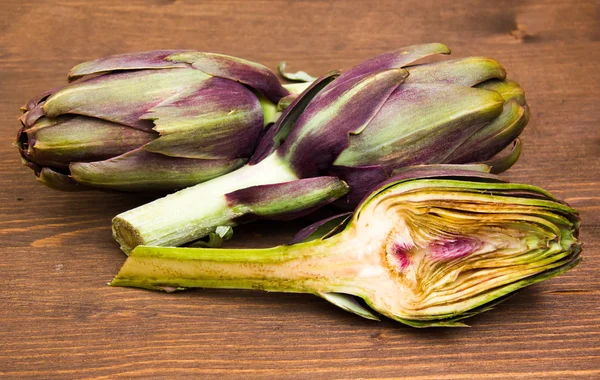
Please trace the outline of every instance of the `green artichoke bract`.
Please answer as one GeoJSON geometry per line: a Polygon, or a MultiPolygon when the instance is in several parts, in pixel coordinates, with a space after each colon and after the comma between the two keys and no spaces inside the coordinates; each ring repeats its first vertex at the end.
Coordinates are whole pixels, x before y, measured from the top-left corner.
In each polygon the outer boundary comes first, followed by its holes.
{"type": "Polygon", "coordinates": [[[219,225],[231,226],[258,216],[265,218],[281,217],[280,207],[269,209],[268,204],[297,204],[290,217],[301,215],[338,197],[340,206],[353,209],[366,194],[401,168],[418,164],[465,163],[483,162],[492,164],[492,172],[499,172],[508,168],[518,159],[520,146],[516,140],[527,122],[529,114],[522,89],[515,83],[505,80],[505,70],[493,59],[475,57],[417,65],[412,63],[427,56],[450,53],[446,46],[434,43],[407,47],[372,58],[339,76],[335,71],[317,80],[287,107],[277,123],[265,133],[249,163],[236,171],[119,215],[113,221],[114,236],[126,253],[138,245],[178,246],[211,233],[219,225]],[[241,207],[237,191],[253,192],[255,201],[262,197],[262,213],[257,215],[248,207],[241,207]],[[306,181],[320,176],[335,177],[350,186],[342,192],[342,185],[332,187],[336,192],[328,195],[326,188],[314,188],[330,181],[306,181]],[[302,201],[302,190],[311,195],[319,192],[322,203],[302,201]],[[292,196],[277,188],[289,186],[294,182],[297,190],[292,196]]]}
{"type": "Polygon", "coordinates": [[[374,310],[385,316],[415,327],[442,326],[462,326],[461,320],[488,309],[519,289],[555,276],[572,268],[580,261],[579,222],[577,212],[542,189],[527,185],[504,183],[496,176],[453,167],[433,167],[408,169],[378,189],[364,200],[353,215],[329,219],[300,233],[299,239],[305,242],[265,249],[205,249],[138,246],[131,254],[111,284],[115,286],[131,286],[169,291],[191,287],[257,289],[272,291],[310,293],[320,296],[344,309],[370,319],[379,319],[374,310]],[[362,299],[369,307],[359,304],[355,297],[362,299]]]}
{"type": "Polygon", "coordinates": [[[262,65],[230,56],[190,51],[153,51],[112,56],[77,65],[69,73],[70,81],[86,76],[95,76],[40,95],[23,107],[22,128],[19,132],[17,142],[24,164],[32,168],[41,182],[51,187],[64,190],[77,190],[91,187],[130,191],[167,191],[187,187],[219,176],[240,167],[249,159],[265,126],[277,117],[276,103],[289,94],[271,71],[262,65]]]}

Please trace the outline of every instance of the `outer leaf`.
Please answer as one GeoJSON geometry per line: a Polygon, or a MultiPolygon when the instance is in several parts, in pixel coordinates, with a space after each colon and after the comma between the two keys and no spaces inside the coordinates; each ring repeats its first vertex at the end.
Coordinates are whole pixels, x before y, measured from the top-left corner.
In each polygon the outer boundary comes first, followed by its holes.
{"type": "Polygon", "coordinates": [[[329,173],[345,181],[350,187],[350,192],[345,196],[335,203],[335,206],[343,210],[353,210],[367,194],[371,192],[378,186],[389,178],[389,174],[379,165],[373,165],[369,166],[359,166],[355,167],[347,166],[333,166],[329,173]]]}
{"type": "Polygon", "coordinates": [[[28,146],[22,151],[28,159],[42,166],[60,167],[67,168],[69,163],[76,161],[99,161],[125,153],[155,139],[156,134],[143,131],[107,121],[83,116],[61,116],[55,119],[40,118],[33,128],[26,128],[20,136],[22,143],[28,146]]]}
{"type": "Polygon", "coordinates": [[[257,63],[230,56],[212,53],[192,52],[182,52],[171,55],[166,59],[172,62],[183,62],[191,64],[195,68],[211,75],[240,82],[260,91],[272,102],[276,104],[283,97],[289,94],[287,90],[283,88],[274,73],[264,66],[257,63]]]}
{"type": "Polygon", "coordinates": [[[432,43],[428,44],[414,45],[384,53],[378,56],[366,60],[341,75],[335,85],[338,86],[346,82],[362,76],[366,74],[374,73],[378,71],[404,67],[418,60],[432,55],[441,54],[450,54],[450,49],[445,45],[438,43],[432,43]]]}
{"type": "Polygon", "coordinates": [[[283,143],[278,151],[291,165],[294,171],[303,177],[315,176],[321,170],[328,168],[338,155],[345,148],[348,134],[353,133],[358,133],[368,125],[388,99],[390,95],[404,79],[408,73],[402,69],[396,69],[379,72],[375,74],[366,76],[342,93],[338,93],[339,86],[333,91],[329,91],[327,95],[315,98],[298,119],[288,139],[283,143]]]}
{"type": "Polygon", "coordinates": [[[346,183],[335,177],[316,177],[275,184],[250,187],[232,192],[226,195],[228,205],[235,214],[239,214],[246,219],[264,218],[275,219],[294,219],[307,214],[323,206],[332,202],[347,193],[348,187],[346,183]]]}
{"type": "Polygon", "coordinates": [[[529,111],[517,103],[516,99],[510,99],[503,107],[502,113],[479,130],[475,132],[447,157],[446,162],[453,163],[478,162],[485,161],[496,155],[518,137],[525,127],[529,118],[529,111]]]}
{"type": "Polygon", "coordinates": [[[184,51],[185,50],[158,50],[153,51],[130,53],[109,56],[86,62],[79,64],[72,68],[68,75],[68,80],[75,80],[87,75],[104,73],[119,70],[163,69],[168,68],[187,67],[188,65],[184,63],[172,62],[165,59],[172,54],[184,51]]]}
{"type": "MultiPolygon", "coordinates": [[[[50,90],[44,92],[29,100],[27,104],[26,104],[20,108],[22,112],[30,111],[43,101],[49,96],[62,88],[63,87],[57,87],[50,90]]],[[[30,126],[32,125],[27,125],[30,126]]]]}
{"type": "Polygon", "coordinates": [[[479,88],[496,91],[501,94],[506,101],[514,99],[522,106],[526,106],[525,94],[523,90],[516,82],[510,81],[492,80],[484,82],[476,86],[479,88]]]}
{"type": "Polygon", "coordinates": [[[83,185],[80,185],[69,176],[55,171],[49,168],[42,168],[39,174],[37,179],[42,183],[48,187],[56,190],[67,191],[80,191],[86,190],[90,189],[83,185]]]}
{"type": "Polygon", "coordinates": [[[234,170],[243,165],[244,159],[216,160],[206,160],[170,157],[145,151],[141,149],[137,149],[128,153],[107,160],[87,163],[80,162],[69,165],[71,175],[77,182],[100,188],[107,188],[125,191],[162,191],[188,187],[207,180],[217,177],[234,170]]]}
{"type": "Polygon", "coordinates": [[[146,70],[113,74],[108,76],[101,76],[67,86],[50,96],[42,106],[44,113],[49,117],[54,117],[67,113],[91,116],[145,130],[152,129],[152,123],[140,119],[150,109],[170,98],[176,99],[185,97],[196,91],[210,76],[198,70],[180,68],[159,70],[146,70]]]}
{"type": "Polygon", "coordinates": [[[162,136],[143,147],[148,151],[176,157],[207,159],[228,159],[249,156],[263,127],[263,111],[259,101],[254,93],[239,83],[220,78],[211,78],[192,94],[183,98],[172,98],[149,110],[142,118],[153,120],[156,130],[162,136]]]}
{"type": "Polygon", "coordinates": [[[45,116],[44,111],[42,107],[44,102],[44,100],[37,104],[34,104],[36,100],[32,100],[25,106],[27,107],[31,106],[32,107],[19,118],[19,119],[24,127],[33,127],[36,122],[41,118],[45,116]]]}
{"type": "Polygon", "coordinates": [[[370,320],[380,321],[379,317],[378,317],[370,310],[364,307],[358,303],[354,296],[346,294],[329,292],[330,293],[319,293],[318,295],[326,300],[331,303],[339,307],[344,310],[370,320]]]}
{"type": "Polygon", "coordinates": [[[497,92],[459,86],[417,84],[407,84],[400,87],[388,100],[362,133],[353,133],[350,137],[350,144],[337,158],[334,164],[340,166],[363,166],[379,164],[389,171],[396,167],[412,165],[444,162],[448,155],[466,140],[485,123],[499,115],[502,110],[504,100],[497,92]]]}
{"type": "Polygon", "coordinates": [[[288,244],[290,245],[319,239],[320,240],[339,232],[344,228],[349,219],[352,214],[350,211],[342,214],[335,215],[312,224],[300,230],[288,244]]]}
{"type": "Polygon", "coordinates": [[[469,57],[419,65],[408,67],[410,74],[404,83],[436,83],[452,85],[458,85],[470,87],[485,81],[492,79],[504,79],[506,75],[506,71],[499,63],[492,59],[483,57],[469,57]]]}
{"type": "Polygon", "coordinates": [[[485,161],[484,164],[491,166],[491,172],[495,174],[501,173],[507,170],[515,164],[519,157],[521,152],[521,145],[520,139],[516,139],[510,146],[489,160],[485,161]]]}
{"type": "Polygon", "coordinates": [[[333,71],[319,78],[297,97],[292,102],[284,111],[274,126],[269,129],[259,142],[258,146],[250,160],[249,164],[253,165],[261,161],[281,145],[281,144],[289,135],[295,122],[305,109],[311,100],[340,74],[337,71],[333,71]]]}

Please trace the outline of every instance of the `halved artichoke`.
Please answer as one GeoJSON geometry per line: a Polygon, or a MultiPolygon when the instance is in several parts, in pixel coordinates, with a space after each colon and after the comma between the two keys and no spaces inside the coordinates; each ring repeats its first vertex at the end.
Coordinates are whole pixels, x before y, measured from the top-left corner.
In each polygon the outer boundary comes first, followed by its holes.
{"type": "Polygon", "coordinates": [[[170,290],[192,287],[258,289],[273,291],[313,293],[345,309],[370,319],[379,319],[376,314],[354,298],[360,298],[374,310],[390,318],[415,327],[444,326],[462,326],[461,320],[488,309],[519,289],[563,273],[579,263],[581,247],[578,237],[579,219],[576,211],[540,188],[527,185],[506,183],[494,175],[479,171],[480,166],[433,165],[406,169],[367,197],[351,217],[347,214],[326,220],[301,232],[296,240],[303,242],[266,249],[214,249],[172,248],[141,246],[134,249],[111,285],[170,290]]]}

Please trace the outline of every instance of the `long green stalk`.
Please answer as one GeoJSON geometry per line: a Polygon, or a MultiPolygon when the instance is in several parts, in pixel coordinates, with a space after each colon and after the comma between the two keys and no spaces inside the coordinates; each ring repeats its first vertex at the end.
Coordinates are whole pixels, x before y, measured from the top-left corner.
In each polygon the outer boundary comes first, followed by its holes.
{"type": "Polygon", "coordinates": [[[298,179],[295,174],[274,155],[253,166],[247,166],[202,184],[191,187],[154,201],[148,204],[117,215],[113,220],[113,235],[124,252],[128,253],[138,245],[177,246],[209,234],[218,226],[231,226],[236,225],[235,218],[244,215],[245,210],[232,208],[228,203],[225,195],[236,190],[254,186],[281,183],[298,179]]]}
{"type": "Polygon", "coordinates": [[[284,292],[317,293],[338,290],[346,282],[350,283],[364,267],[364,263],[356,255],[356,260],[345,260],[345,265],[339,265],[341,257],[352,257],[349,244],[342,244],[339,238],[329,239],[325,244],[320,241],[262,249],[203,249],[139,246],[135,248],[115,279],[110,284],[114,286],[131,286],[159,290],[194,287],[217,288],[253,289],[284,292]]]}

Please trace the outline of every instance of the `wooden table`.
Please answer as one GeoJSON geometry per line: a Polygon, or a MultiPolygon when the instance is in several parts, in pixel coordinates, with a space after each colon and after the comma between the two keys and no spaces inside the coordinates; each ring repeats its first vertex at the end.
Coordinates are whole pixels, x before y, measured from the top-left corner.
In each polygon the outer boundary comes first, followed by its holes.
{"type": "MultiPolygon", "coordinates": [[[[600,4],[596,1],[373,1],[101,1],[43,1],[3,0],[0,7],[0,182],[2,190],[0,194],[0,378],[251,378],[255,379],[320,378],[488,379],[493,378],[600,378],[600,64],[600,4]],[[405,45],[432,41],[444,42],[453,48],[454,56],[483,55],[497,58],[526,90],[533,115],[523,135],[524,151],[520,161],[505,177],[542,186],[580,210],[583,219],[582,238],[585,245],[583,263],[565,275],[529,288],[494,310],[469,320],[472,328],[415,330],[388,320],[376,324],[344,312],[315,297],[244,291],[200,290],[171,294],[105,286],[126,259],[110,235],[111,216],[145,202],[150,198],[98,192],[68,193],[53,191],[36,182],[31,171],[20,165],[16,149],[11,146],[18,127],[18,108],[38,92],[64,84],[67,71],[76,63],[109,54],[164,48],[185,48],[225,53],[259,61],[274,69],[282,58],[294,69],[320,74],[335,68],[347,68],[364,58],[405,45]]],[[[306,220],[289,225],[261,223],[238,229],[233,245],[268,245],[283,242],[306,220]]]]}

